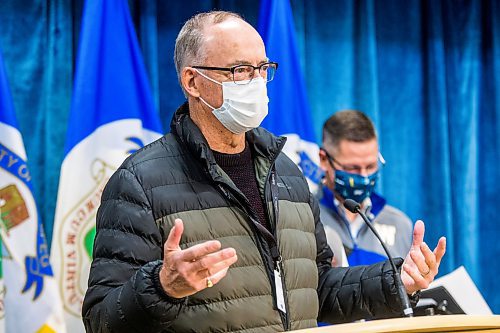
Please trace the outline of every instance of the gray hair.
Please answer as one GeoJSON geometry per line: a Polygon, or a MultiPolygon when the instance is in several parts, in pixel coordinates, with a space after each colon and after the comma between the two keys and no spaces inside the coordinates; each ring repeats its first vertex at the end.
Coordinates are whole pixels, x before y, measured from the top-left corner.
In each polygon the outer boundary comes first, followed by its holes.
{"type": "Polygon", "coordinates": [[[198,65],[202,65],[202,63],[205,59],[203,44],[204,36],[203,29],[209,24],[217,24],[231,18],[235,18],[245,20],[241,16],[235,13],[226,11],[211,11],[209,12],[199,13],[189,19],[184,25],[177,36],[175,45],[174,58],[178,80],[180,85],[183,90],[181,79],[182,69],[187,66],[198,65]]]}

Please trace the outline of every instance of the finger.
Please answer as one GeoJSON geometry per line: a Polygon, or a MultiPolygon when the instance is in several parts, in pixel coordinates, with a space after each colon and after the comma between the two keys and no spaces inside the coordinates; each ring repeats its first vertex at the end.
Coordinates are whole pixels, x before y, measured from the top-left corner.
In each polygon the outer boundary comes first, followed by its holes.
{"type": "Polygon", "coordinates": [[[411,259],[411,255],[412,249],[410,249],[410,250],[407,254],[404,260],[403,264],[405,265],[405,264],[410,266],[411,267],[416,267],[415,262],[414,264],[412,257],[411,259]]]}
{"type": "Polygon", "coordinates": [[[411,278],[414,282],[414,288],[417,290],[423,289],[427,289],[429,285],[429,282],[422,276],[418,270],[413,269],[410,267],[404,264],[403,268],[405,271],[411,278]]]}
{"type": "Polygon", "coordinates": [[[206,255],[196,260],[193,264],[193,270],[200,271],[204,270],[209,269],[216,264],[223,261],[236,257],[236,251],[232,248],[228,248],[206,255]]]}
{"type": "Polygon", "coordinates": [[[418,274],[425,277],[430,271],[430,267],[428,266],[422,253],[419,251],[412,250],[410,253],[412,259],[416,266],[417,270],[420,273],[418,274]]]}
{"type": "Polygon", "coordinates": [[[180,250],[180,246],[179,246],[183,231],[184,227],[183,225],[183,221],[180,219],[175,219],[174,224],[169,233],[169,235],[164,245],[164,252],[166,253],[169,251],[175,251],[180,250]]]}
{"type": "Polygon", "coordinates": [[[225,277],[228,271],[228,267],[225,268],[210,276],[204,276],[200,278],[200,282],[201,288],[199,288],[199,290],[203,290],[203,289],[211,287],[216,284],[223,278],[225,277]],[[211,284],[209,287],[209,280],[211,284]]]}
{"type": "Polygon", "coordinates": [[[233,264],[237,261],[237,255],[222,261],[220,261],[206,269],[198,271],[197,275],[202,278],[205,277],[212,277],[216,275],[221,271],[226,270],[233,264]]]}
{"type": "Polygon", "coordinates": [[[428,246],[425,242],[423,242],[420,247],[422,253],[425,259],[425,261],[427,265],[430,269],[434,269],[436,266],[436,257],[435,255],[428,246]]]}
{"type": "Polygon", "coordinates": [[[425,227],[424,223],[420,220],[417,220],[415,224],[413,232],[413,236],[412,247],[419,247],[420,245],[423,241],[425,231],[425,227]]]}
{"type": "Polygon", "coordinates": [[[221,279],[225,277],[228,271],[228,268],[225,268],[210,276],[210,278],[212,282],[214,285],[218,283],[221,279]]]}
{"type": "Polygon", "coordinates": [[[436,262],[437,266],[439,266],[442,258],[444,255],[446,251],[446,239],[445,237],[441,237],[438,242],[438,244],[435,249],[434,252],[436,258],[436,262]]]}
{"type": "Polygon", "coordinates": [[[209,241],[199,244],[193,246],[186,249],[182,252],[181,259],[184,261],[194,261],[214,252],[218,251],[221,247],[221,243],[216,240],[212,240],[214,241],[209,241]]]}

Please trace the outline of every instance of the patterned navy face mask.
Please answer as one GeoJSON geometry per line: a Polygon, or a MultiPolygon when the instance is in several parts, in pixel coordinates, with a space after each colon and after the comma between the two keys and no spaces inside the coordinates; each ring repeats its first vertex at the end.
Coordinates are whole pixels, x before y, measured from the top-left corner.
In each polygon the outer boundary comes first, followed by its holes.
{"type": "Polygon", "coordinates": [[[365,177],[366,176],[335,169],[335,186],[334,190],[344,199],[351,199],[361,204],[361,202],[372,194],[378,178],[379,172],[377,171],[365,177]]]}

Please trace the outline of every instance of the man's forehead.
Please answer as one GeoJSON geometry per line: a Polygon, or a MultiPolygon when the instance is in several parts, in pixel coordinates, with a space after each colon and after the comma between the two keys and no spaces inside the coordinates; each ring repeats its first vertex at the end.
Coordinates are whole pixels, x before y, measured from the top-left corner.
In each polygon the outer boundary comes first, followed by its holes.
{"type": "Polygon", "coordinates": [[[205,41],[208,42],[229,40],[236,40],[243,37],[241,35],[249,35],[258,34],[254,28],[249,24],[241,19],[235,18],[230,18],[218,23],[210,23],[205,25],[203,30],[204,30],[205,41]]]}
{"type": "Polygon", "coordinates": [[[267,61],[264,44],[258,32],[250,25],[244,21],[236,18],[232,18],[219,23],[206,27],[204,33],[204,46],[207,57],[220,59],[224,58],[226,65],[230,63],[234,65],[239,64],[247,64],[257,62],[263,62],[267,61]]]}
{"type": "Polygon", "coordinates": [[[238,18],[234,17],[230,17],[223,21],[215,24],[213,24],[213,27],[220,29],[239,29],[242,25],[246,25],[251,26],[246,22],[238,18]]]}
{"type": "Polygon", "coordinates": [[[378,143],[376,139],[373,139],[359,142],[347,140],[341,140],[338,145],[337,149],[337,153],[345,156],[362,157],[369,156],[373,156],[378,157],[378,143]]]}

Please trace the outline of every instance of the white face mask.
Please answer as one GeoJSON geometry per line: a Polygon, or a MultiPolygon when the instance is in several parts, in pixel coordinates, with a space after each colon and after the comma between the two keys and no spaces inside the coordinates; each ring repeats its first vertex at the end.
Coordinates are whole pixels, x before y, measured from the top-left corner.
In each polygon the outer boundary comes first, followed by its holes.
{"type": "Polygon", "coordinates": [[[237,84],[232,81],[224,82],[220,83],[198,71],[197,72],[207,79],[217,84],[222,85],[223,89],[223,103],[219,108],[215,108],[207,103],[202,97],[199,97],[201,101],[213,110],[212,112],[215,116],[222,124],[226,128],[233,133],[238,134],[244,133],[259,126],[268,113],[268,104],[269,100],[267,94],[267,82],[261,77],[253,78],[250,83],[244,84],[237,84]]]}

